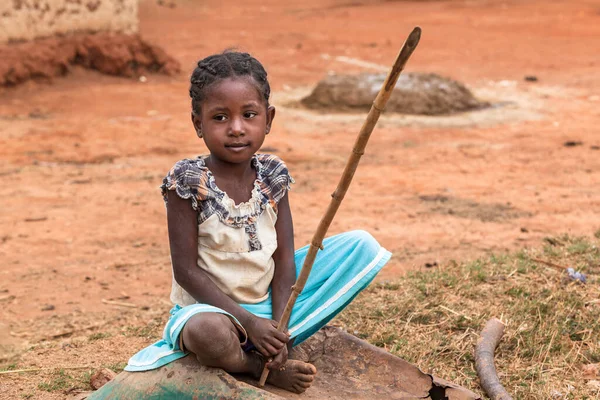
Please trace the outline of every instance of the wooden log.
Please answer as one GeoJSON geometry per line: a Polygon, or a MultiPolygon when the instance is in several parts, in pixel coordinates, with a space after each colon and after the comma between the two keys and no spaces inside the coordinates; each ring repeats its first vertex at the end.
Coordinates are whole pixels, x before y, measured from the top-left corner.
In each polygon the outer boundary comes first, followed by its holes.
{"type": "Polygon", "coordinates": [[[500,382],[497,373],[494,362],[494,352],[502,337],[504,332],[504,324],[498,319],[492,318],[486,324],[478,340],[475,351],[475,364],[478,376],[482,387],[491,400],[512,400],[512,398],[504,388],[500,382]]]}

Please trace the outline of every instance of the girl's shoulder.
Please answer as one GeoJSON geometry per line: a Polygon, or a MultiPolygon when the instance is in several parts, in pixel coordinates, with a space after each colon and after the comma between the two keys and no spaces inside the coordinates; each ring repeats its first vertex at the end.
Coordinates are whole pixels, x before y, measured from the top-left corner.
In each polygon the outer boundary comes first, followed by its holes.
{"type": "Polygon", "coordinates": [[[262,192],[269,197],[269,199],[277,203],[291,188],[291,184],[295,182],[290,174],[286,165],[282,159],[275,155],[269,154],[256,154],[255,156],[257,168],[257,173],[262,183],[262,192]]]}
{"type": "Polygon", "coordinates": [[[165,202],[167,202],[167,197],[168,191],[175,191],[180,198],[187,199],[191,199],[194,210],[198,208],[198,202],[206,199],[209,195],[209,172],[204,161],[206,156],[200,156],[193,159],[183,159],[176,162],[166,175],[160,188],[165,202]]]}
{"type": "Polygon", "coordinates": [[[289,175],[288,169],[284,161],[279,157],[275,155],[271,154],[257,154],[254,156],[256,160],[255,167],[258,165],[258,173],[263,177],[274,177],[280,175],[289,175]]]}

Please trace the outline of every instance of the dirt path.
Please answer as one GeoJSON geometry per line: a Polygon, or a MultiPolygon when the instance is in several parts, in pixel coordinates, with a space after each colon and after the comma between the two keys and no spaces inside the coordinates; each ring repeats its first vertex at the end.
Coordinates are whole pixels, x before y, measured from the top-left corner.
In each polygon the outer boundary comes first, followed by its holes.
{"type": "Polygon", "coordinates": [[[357,72],[369,70],[340,60],[339,56],[387,66],[413,25],[423,27],[423,38],[407,70],[442,73],[465,83],[480,96],[503,106],[483,112],[440,118],[385,116],[370,143],[358,173],[330,233],[359,228],[371,231],[396,256],[379,279],[390,279],[410,268],[539,244],[544,236],[565,232],[590,235],[600,227],[600,82],[598,53],[590,47],[600,41],[600,8],[595,1],[393,1],[360,1],[252,2],[235,7],[215,1],[180,0],[175,8],[161,7],[153,1],[141,1],[141,37],[164,48],[181,63],[185,73],[173,78],[150,76],[145,83],[80,71],[50,84],[32,83],[0,93],[0,194],[3,199],[0,220],[0,348],[7,353],[69,329],[114,321],[122,311],[101,301],[105,298],[148,306],[168,297],[171,273],[163,205],[157,187],[174,161],[206,151],[190,129],[187,75],[198,58],[234,46],[253,53],[267,65],[279,111],[266,148],[286,160],[297,182],[291,196],[298,247],[308,242],[330,197],[364,116],[316,114],[289,106],[290,102],[330,71],[357,72]],[[525,75],[537,75],[538,82],[525,82],[525,75]]]}

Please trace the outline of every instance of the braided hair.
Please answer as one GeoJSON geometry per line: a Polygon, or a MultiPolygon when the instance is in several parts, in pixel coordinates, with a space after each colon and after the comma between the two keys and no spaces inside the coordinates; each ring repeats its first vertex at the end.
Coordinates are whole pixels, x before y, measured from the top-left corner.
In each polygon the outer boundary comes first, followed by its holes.
{"type": "Polygon", "coordinates": [[[259,92],[264,98],[268,107],[270,94],[270,87],[267,77],[267,73],[262,64],[256,59],[247,53],[232,51],[226,51],[222,53],[209,56],[199,61],[191,76],[190,94],[193,112],[198,113],[200,109],[200,105],[204,98],[205,89],[212,84],[220,80],[232,77],[248,76],[253,78],[259,92]]]}

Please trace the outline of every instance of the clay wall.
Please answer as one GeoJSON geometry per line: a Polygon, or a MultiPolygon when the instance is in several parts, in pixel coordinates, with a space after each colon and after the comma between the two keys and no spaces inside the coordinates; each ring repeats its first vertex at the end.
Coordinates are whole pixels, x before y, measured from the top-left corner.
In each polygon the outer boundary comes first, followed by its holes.
{"type": "Polygon", "coordinates": [[[26,41],[38,38],[75,32],[111,32],[138,33],[138,0],[0,0],[0,43],[19,41],[26,41]]]}

